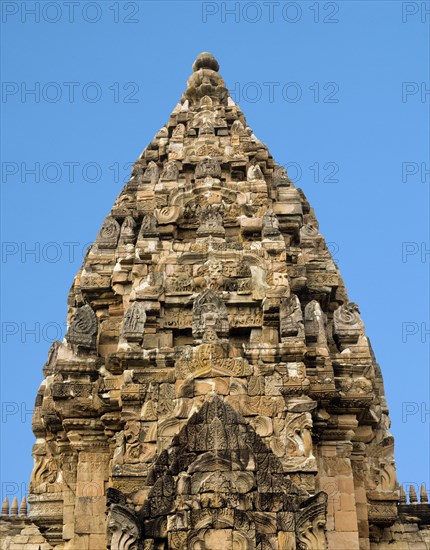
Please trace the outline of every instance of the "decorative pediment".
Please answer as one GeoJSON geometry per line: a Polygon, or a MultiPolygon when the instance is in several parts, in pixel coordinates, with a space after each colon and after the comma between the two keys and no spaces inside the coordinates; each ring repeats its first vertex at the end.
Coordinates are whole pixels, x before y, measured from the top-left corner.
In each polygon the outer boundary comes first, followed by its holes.
{"type": "Polygon", "coordinates": [[[241,415],[215,394],[207,398],[200,410],[193,414],[172,441],[170,446],[160,454],[148,476],[149,491],[148,497],[140,510],[130,513],[124,504],[112,504],[109,510],[109,530],[112,550],[135,548],[139,535],[142,546],[156,542],[163,548],[218,548],[221,541],[225,548],[254,548],[256,539],[290,541],[290,548],[321,550],[325,548],[324,529],[328,497],[322,492],[311,498],[303,489],[294,485],[283,471],[281,463],[241,415]]]}

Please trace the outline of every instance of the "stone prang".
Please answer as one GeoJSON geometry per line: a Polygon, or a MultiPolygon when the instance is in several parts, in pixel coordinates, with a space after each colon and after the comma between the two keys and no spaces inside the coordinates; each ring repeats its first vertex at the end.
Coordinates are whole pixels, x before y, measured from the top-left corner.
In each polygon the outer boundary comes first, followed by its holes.
{"type": "Polygon", "coordinates": [[[1,550],[187,550],[430,550],[430,512],[426,491],[412,491],[408,502],[396,479],[393,441],[380,368],[376,362],[357,305],[349,301],[343,281],[320,232],[312,207],[249,127],[239,106],[230,98],[215,58],[207,52],[198,55],[181,101],[133,166],[131,177],[106,218],[73,283],[68,300],[68,330],[63,342],[52,345],[34,408],[34,463],[27,503],[2,504],[1,550]]]}

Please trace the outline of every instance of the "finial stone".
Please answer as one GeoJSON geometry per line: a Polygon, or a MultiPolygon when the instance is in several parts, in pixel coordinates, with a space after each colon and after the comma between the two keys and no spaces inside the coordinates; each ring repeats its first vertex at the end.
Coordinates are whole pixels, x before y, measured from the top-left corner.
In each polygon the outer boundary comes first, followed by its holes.
{"type": "Polygon", "coordinates": [[[18,501],[16,495],[13,499],[10,511],[10,515],[11,517],[15,517],[18,516],[18,501]]]}
{"type": "Polygon", "coordinates": [[[219,70],[219,64],[215,58],[211,53],[207,52],[201,52],[196,59],[192,67],[194,72],[198,71],[200,69],[209,69],[218,72],[219,70]]]}
{"type": "Polygon", "coordinates": [[[20,516],[21,517],[27,517],[28,509],[27,504],[26,497],[24,496],[21,501],[19,510],[20,516]]]}
{"type": "Polygon", "coordinates": [[[410,485],[409,488],[409,503],[411,504],[415,504],[418,502],[417,495],[415,489],[413,485],[410,485]]]}
{"type": "Polygon", "coordinates": [[[1,511],[1,515],[4,517],[8,517],[9,515],[9,509],[10,505],[9,503],[9,499],[6,497],[3,501],[1,511]]]}

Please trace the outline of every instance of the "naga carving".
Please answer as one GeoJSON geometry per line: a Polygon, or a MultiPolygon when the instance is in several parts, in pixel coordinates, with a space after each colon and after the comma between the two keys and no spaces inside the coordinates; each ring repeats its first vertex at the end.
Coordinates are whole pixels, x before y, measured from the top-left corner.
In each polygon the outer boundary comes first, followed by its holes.
{"type": "Polygon", "coordinates": [[[91,349],[95,348],[96,342],[97,329],[98,325],[96,316],[90,305],[86,304],[83,306],[78,308],[73,316],[71,324],[67,333],[66,338],[70,343],[84,348],[91,349]]]}
{"type": "Polygon", "coordinates": [[[98,235],[96,239],[96,243],[99,249],[115,249],[117,245],[120,233],[120,226],[118,222],[113,217],[109,216],[104,221],[98,235]]]}
{"type": "Polygon", "coordinates": [[[334,318],[334,337],[336,342],[340,345],[341,349],[346,346],[352,344],[356,344],[360,336],[364,334],[363,322],[362,322],[357,304],[351,302],[340,306],[334,313],[333,320],[334,318]]]}
{"type": "Polygon", "coordinates": [[[141,536],[141,532],[138,521],[134,514],[125,507],[118,504],[112,504],[109,509],[107,523],[107,528],[108,550],[140,550],[141,547],[139,543],[141,536]]]}
{"type": "Polygon", "coordinates": [[[304,324],[300,301],[296,295],[294,294],[285,299],[281,300],[280,310],[279,314],[280,316],[280,333],[283,338],[293,337],[304,338],[305,333],[304,328],[304,324]]]}

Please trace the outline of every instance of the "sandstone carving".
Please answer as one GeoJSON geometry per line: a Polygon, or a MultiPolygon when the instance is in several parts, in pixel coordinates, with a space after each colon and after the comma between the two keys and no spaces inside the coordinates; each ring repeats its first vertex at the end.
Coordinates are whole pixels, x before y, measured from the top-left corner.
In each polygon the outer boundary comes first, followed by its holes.
{"type": "Polygon", "coordinates": [[[344,347],[349,344],[356,344],[360,336],[364,334],[364,329],[357,304],[353,303],[348,303],[348,304],[339,306],[339,307],[334,313],[333,320],[334,318],[334,337],[340,346],[344,347]]]}
{"type": "Polygon", "coordinates": [[[174,161],[169,161],[165,166],[162,174],[161,175],[161,180],[164,181],[175,181],[178,179],[179,171],[174,161]]]}
{"type": "Polygon", "coordinates": [[[65,338],[71,343],[86,348],[94,348],[96,343],[97,327],[98,325],[96,316],[90,305],[87,304],[78,308],[74,315],[69,329],[65,338]]]}
{"type": "Polygon", "coordinates": [[[218,160],[208,157],[198,163],[195,172],[195,176],[196,180],[204,178],[208,176],[219,178],[221,177],[221,169],[218,160]]]}
{"type": "Polygon", "coordinates": [[[227,310],[222,300],[215,292],[209,289],[196,298],[193,305],[193,334],[194,338],[200,338],[204,335],[206,331],[211,330],[219,337],[228,337],[229,328],[227,310]]]}
{"type": "Polygon", "coordinates": [[[107,217],[103,223],[103,224],[96,239],[97,244],[99,249],[115,249],[117,244],[120,232],[120,226],[116,220],[112,217],[107,217]]]}
{"type": "Polygon", "coordinates": [[[280,308],[280,329],[281,337],[291,337],[304,338],[305,333],[304,328],[304,324],[300,301],[296,295],[292,294],[291,296],[281,301],[280,308]]]}
{"type": "Polygon", "coordinates": [[[133,514],[124,507],[114,503],[109,510],[107,523],[108,527],[108,550],[139,550],[140,531],[139,524],[133,514]]]}
{"type": "Polygon", "coordinates": [[[136,228],[136,222],[132,216],[127,216],[124,221],[121,227],[120,237],[124,242],[129,243],[134,242],[135,238],[136,228]]]}
{"type": "Polygon", "coordinates": [[[159,169],[156,163],[152,161],[150,161],[143,175],[142,181],[146,183],[155,183],[158,181],[159,175],[159,169]]]}
{"type": "Polygon", "coordinates": [[[213,206],[209,206],[204,208],[201,214],[201,218],[202,222],[197,230],[197,236],[202,237],[207,237],[211,235],[217,237],[225,237],[225,230],[223,226],[223,222],[222,215],[219,213],[219,209],[213,206]]]}
{"type": "Polygon", "coordinates": [[[158,237],[159,233],[157,225],[157,220],[154,214],[150,213],[144,216],[140,229],[138,240],[151,237],[158,237]]]}
{"type": "Polygon", "coordinates": [[[75,279],[68,298],[69,329],[64,341],[52,345],[35,402],[32,425],[36,440],[33,450],[34,466],[27,501],[4,500],[0,522],[1,550],[105,550],[377,550],[430,549],[430,509],[426,489],[399,491],[394,462],[394,448],[381,372],[372,353],[356,303],[350,303],[338,269],[332,259],[310,204],[247,124],[242,112],[229,95],[214,57],[206,52],[198,56],[180,102],[135,163],[131,177],[106,218],[75,279]]]}
{"type": "Polygon", "coordinates": [[[134,302],[128,309],[124,317],[122,330],[122,334],[127,340],[132,341],[136,340],[141,342],[143,335],[145,326],[146,316],[145,308],[143,304],[139,302],[134,302]]]}

